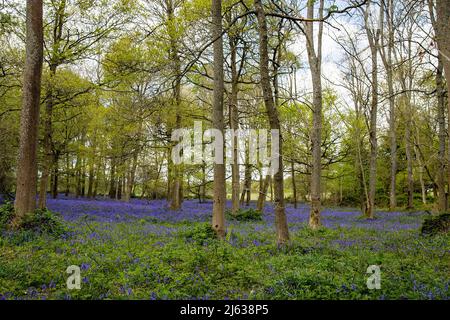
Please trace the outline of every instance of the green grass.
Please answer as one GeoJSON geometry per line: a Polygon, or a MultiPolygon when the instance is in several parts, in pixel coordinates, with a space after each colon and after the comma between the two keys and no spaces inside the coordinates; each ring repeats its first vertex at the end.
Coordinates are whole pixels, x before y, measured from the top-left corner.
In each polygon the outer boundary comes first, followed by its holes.
{"type": "Polygon", "coordinates": [[[5,234],[0,239],[0,297],[11,299],[189,299],[195,298],[220,299],[448,299],[450,278],[449,236],[421,237],[418,230],[408,230],[387,233],[382,231],[353,228],[323,229],[313,233],[302,225],[292,235],[292,243],[288,248],[276,248],[274,231],[259,222],[237,223],[227,236],[229,243],[208,239],[207,232],[200,224],[188,223],[171,224],[167,223],[150,223],[142,220],[131,223],[108,224],[84,221],[72,226],[74,234],[66,239],[53,240],[43,235],[30,237],[23,233],[5,234]],[[83,280],[81,290],[68,290],[66,286],[66,268],[71,265],[82,266],[81,276],[83,280]],[[381,290],[369,290],[366,285],[367,277],[366,271],[369,265],[380,265],[382,274],[381,290]],[[197,238],[192,234],[199,230],[206,234],[197,238]]]}

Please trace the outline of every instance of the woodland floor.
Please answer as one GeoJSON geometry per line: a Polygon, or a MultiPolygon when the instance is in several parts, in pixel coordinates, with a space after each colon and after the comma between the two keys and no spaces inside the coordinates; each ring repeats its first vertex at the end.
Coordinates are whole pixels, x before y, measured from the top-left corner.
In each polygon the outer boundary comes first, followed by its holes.
{"type": "Polygon", "coordinates": [[[426,213],[394,212],[377,212],[377,219],[369,222],[361,217],[361,213],[354,209],[323,209],[323,229],[313,233],[306,227],[308,207],[301,204],[297,210],[288,205],[287,213],[292,242],[289,247],[280,249],[276,247],[273,208],[268,204],[262,221],[242,222],[228,221],[227,242],[208,239],[207,224],[210,220],[213,203],[200,204],[196,201],[185,201],[180,212],[169,211],[165,201],[133,200],[129,203],[117,201],[62,198],[49,201],[49,209],[61,213],[70,226],[70,232],[59,238],[53,239],[24,232],[4,232],[0,237],[0,299],[450,299],[450,235],[422,237],[419,230],[426,213]],[[81,266],[81,290],[68,290],[66,286],[67,275],[66,268],[71,265],[81,266]],[[381,266],[381,290],[368,290],[366,283],[369,275],[365,273],[370,265],[381,266]]]}

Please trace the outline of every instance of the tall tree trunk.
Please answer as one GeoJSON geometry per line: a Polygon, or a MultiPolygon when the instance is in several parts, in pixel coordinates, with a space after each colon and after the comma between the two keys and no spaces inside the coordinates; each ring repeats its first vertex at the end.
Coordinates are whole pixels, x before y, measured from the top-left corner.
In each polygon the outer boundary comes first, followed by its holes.
{"type": "Polygon", "coordinates": [[[258,23],[259,43],[260,65],[261,83],[266,109],[268,116],[270,125],[272,130],[278,130],[279,134],[279,147],[278,170],[274,175],[274,188],[275,220],[277,235],[277,244],[282,245],[289,241],[289,234],[287,220],[285,210],[283,168],[283,143],[282,135],[280,131],[281,128],[279,118],[278,111],[275,107],[274,99],[270,81],[269,68],[268,39],[268,33],[266,15],[261,0],[254,0],[258,23]]]}
{"type": "MultiPolygon", "coordinates": [[[[176,31],[177,33],[175,14],[175,5],[173,0],[166,0],[167,12],[167,30],[169,34],[170,42],[170,55],[173,66],[173,72],[175,79],[173,89],[173,96],[175,104],[176,120],[175,129],[181,128],[181,63],[178,51],[177,38],[176,31]]],[[[171,210],[179,210],[182,204],[183,172],[182,165],[173,165],[173,180],[170,206],[171,210]]]]}
{"type": "Polygon", "coordinates": [[[53,99],[53,92],[52,83],[56,73],[56,66],[51,66],[50,71],[50,75],[49,86],[47,92],[47,98],[45,110],[44,121],[44,152],[42,174],[40,180],[39,204],[39,208],[43,209],[46,207],[47,189],[50,173],[52,169],[51,165],[53,157],[52,152],[52,127],[53,99]]]}
{"type": "MultiPolygon", "coordinates": [[[[413,163],[411,145],[411,126],[412,124],[410,120],[409,121],[410,117],[408,115],[408,120],[406,124],[405,133],[405,151],[407,159],[407,179],[408,189],[407,193],[408,197],[407,204],[407,209],[409,210],[413,208],[414,207],[413,202],[414,189],[413,170],[413,163]]],[[[411,113],[410,109],[407,113],[411,113]]]]}
{"type": "Polygon", "coordinates": [[[42,0],[27,0],[26,25],[26,57],[23,80],[23,89],[19,152],[17,167],[17,176],[15,206],[15,216],[13,222],[13,227],[19,227],[22,219],[25,215],[31,213],[35,210],[36,206],[37,168],[37,154],[40,93],[42,69],[43,57],[43,5],[42,0]]]}
{"type": "MultiPolygon", "coordinates": [[[[311,185],[311,207],[309,225],[311,229],[318,229],[321,225],[320,217],[321,197],[321,171],[322,167],[321,163],[322,153],[321,149],[322,141],[322,84],[321,77],[322,47],[323,22],[319,22],[318,41],[318,47],[316,52],[314,36],[314,22],[307,22],[305,28],[306,42],[308,54],[308,59],[312,78],[313,92],[313,123],[311,135],[312,149],[312,162],[311,185]]],[[[314,19],[314,1],[308,2],[307,15],[308,19],[314,19]]],[[[324,0],[320,0],[319,19],[322,19],[324,8],[324,0]]]]}
{"type": "Polygon", "coordinates": [[[444,86],[443,69],[443,65],[441,57],[439,59],[437,72],[436,79],[437,93],[438,99],[438,121],[439,143],[438,160],[439,158],[439,166],[437,174],[438,198],[438,211],[442,212],[446,210],[445,176],[446,158],[445,150],[446,140],[445,117],[445,107],[444,86]]]}
{"type": "MultiPolygon", "coordinates": [[[[439,108],[445,108],[444,89],[442,71],[444,68],[447,81],[447,92],[450,93],[450,42],[449,38],[450,28],[450,6],[447,0],[436,0],[436,5],[437,19],[434,19],[433,4],[433,0],[429,0],[432,20],[436,35],[436,39],[439,51],[439,57],[440,71],[438,71],[439,80],[438,89],[439,108]]],[[[445,195],[445,189],[444,182],[440,181],[439,210],[444,211],[447,209],[445,195]]],[[[444,133],[442,133],[443,137],[442,138],[440,132],[440,147],[439,156],[441,163],[440,170],[445,170],[445,161],[445,155],[440,154],[442,153],[441,139],[445,139],[444,133]]],[[[448,141],[447,175],[449,191],[450,189],[450,138],[448,141]]],[[[450,97],[447,100],[448,122],[450,126],[450,97]]],[[[437,180],[444,180],[444,178],[440,176],[444,174],[439,173],[439,179],[437,180]]],[[[440,110],[440,117],[442,114],[440,110]]],[[[441,129],[441,122],[439,125],[441,129]]]]}
{"type": "Polygon", "coordinates": [[[14,227],[18,227],[24,215],[33,212],[36,207],[37,163],[37,153],[39,114],[43,53],[43,17],[42,0],[27,0],[27,20],[26,27],[27,31],[26,42],[26,57],[23,81],[22,114],[21,113],[19,156],[17,164],[17,177],[15,207],[16,215],[13,222],[14,227]]]}
{"type": "MultiPolygon", "coordinates": [[[[237,62],[237,41],[236,37],[230,37],[229,41],[231,54],[231,92],[229,100],[229,108],[230,126],[233,132],[239,129],[238,104],[238,92],[239,88],[238,83],[239,75],[238,77],[237,62]]],[[[233,144],[232,154],[233,158],[232,169],[232,213],[235,214],[239,211],[240,207],[239,199],[240,187],[239,165],[238,152],[238,137],[233,135],[233,139],[232,146],[233,144]]]]}
{"type": "MultiPolygon", "coordinates": [[[[221,132],[223,138],[224,126],[224,59],[223,48],[222,25],[222,0],[212,0],[212,38],[214,41],[214,89],[213,112],[213,128],[221,132]]],[[[225,234],[225,206],[226,196],[225,173],[225,166],[223,158],[221,163],[214,163],[214,194],[212,226],[216,233],[218,238],[224,238],[225,234]]],[[[223,145],[219,147],[223,148],[223,145]]]]}
{"type": "Polygon", "coordinates": [[[63,27],[65,22],[66,0],[61,0],[58,7],[55,18],[52,33],[53,40],[49,65],[50,75],[44,119],[44,153],[42,173],[40,182],[39,203],[39,207],[43,210],[46,206],[47,190],[49,178],[52,168],[53,161],[52,148],[52,122],[54,102],[54,81],[58,67],[60,63],[60,45],[63,33],[63,27]]]}
{"type": "MultiPolygon", "coordinates": [[[[370,112],[369,131],[370,150],[369,163],[369,181],[368,202],[366,208],[366,217],[369,219],[374,219],[377,173],[377,159],[378,149],[377,130],[378,100],[378,50],[380,34],[380,29],[375,30],[370,28],[368,21],[366,21],[366,30],[368,38],[371,54],[372,69],[371,74],[372,95],[370,112]]],[[[383,14],[383,8],[379,11],[383,14]]]]}
{"type": "Polygon", "coordinates": [[[396,118],[394,86],[393,82],[394,80],[394,67],[392,57],[394,46],[394,5],[393,0],[387,0],[387,7],[386,4],[386,0],[382,0],[382,5],[383,11],[382,20],[385,16],[384,11],[386,7],[387,11],[387,29],[388,35],[387,52],[386,52],[384,39],[385,39],[384,29],[382,29],[381,40],[382,44],[380,50],[382,59],[386,72],[388,90],[389,110],[389,120],[388,118],[389,126],[390,150],[391,169],[390,172],[390,192],[389,196],[390,200],[390,210],[393,211],[397,207],[396,192],[396,186],[397,164],[398,160],[397,151],[396,118]]]}

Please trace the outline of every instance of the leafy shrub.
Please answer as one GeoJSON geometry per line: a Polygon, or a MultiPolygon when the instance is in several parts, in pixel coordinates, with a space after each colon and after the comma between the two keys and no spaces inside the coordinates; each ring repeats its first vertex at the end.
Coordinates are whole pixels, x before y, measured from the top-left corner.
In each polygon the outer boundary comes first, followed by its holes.
{"type": "Polygon", "coordinates": [[[4,205],[0,206],[0,230],[5,230],[11,221],[14,215],[14,206],[12,202],[6,202],[4,205]]]}
{"type": "Polygon", "coordinates": [[[227,213],[227,217],[229,220],[244,221],[261,221],[262,219],[262,213],[252,208],[248,208],[250,209],[241,209],[235,214],[227,213]]]}
{"type": "Polygon", "coordinates": [[[68,231],[63,219],[59,214],[46,209],[37,209],[34,214],[26,215],[23,219],[21,225],[21,229],[25,230],[29,230],[34,232],[38,234],[44,234],[53,236],[58,237],[67,232],[68,231]]]}
{"type": "Polygon", "coordinates": [[[445,213],[434,217],[427,218],[424,222],[422,226],[421,231],[423,235],[435,235],[441,233],[447,233],[450,229],[450,213],[445,213]]]}
{"type": "Polygon", "coordinates": [[[187,239],[191,240],[196,243],[202,245],[206,243],[211,240],[215,240],[217,238],[214,230],[210,224],[211,223],[198,223],[192,228],[188,229],[188,230],[185,235],[187,239]]]}

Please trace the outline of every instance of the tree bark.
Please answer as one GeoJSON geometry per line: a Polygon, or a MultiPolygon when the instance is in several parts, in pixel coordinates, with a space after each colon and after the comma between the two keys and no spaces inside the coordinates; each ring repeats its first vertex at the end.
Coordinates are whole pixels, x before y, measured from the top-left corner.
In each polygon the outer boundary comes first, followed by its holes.
{"type": "MultiPolygon", "coordinates": [[[[212,38],[214,41],[214,89],[213,112],[213,128],[221,132],[223,138],[224,128],[224,59],[223,48],[222,25],[222,0],[212,0],[212,38]]],[[[214,162],[214,185],[212,226],[215,231],[218,238],[223,239],[225,235],[225,205],[226,197],[225,170],[224,158],[221,163],[214,162]]],[[[222,144],[221,148],[225,147],[222,144]]]]}
{"type": "Polygon", "coordinates": [[[109,195],[110,199],[114,199],[115,198],[116,190],[116,157],[112,155],[111,160],[110,170],[109,189],[109,195]]]}
{"type": "Polygon", "coordinates": [[[43,4],[42,0],[27,0],[26,25],[26,57],[23,80],[23,89],[19,152],[17,168],[17,176],[15,206],[15,216],[12,223],[15,228],[19,227],[24,216],[31,213],[35,210],[36,206],[37,168],[37,155],[38,133],[41,79],[42,74],[43,54],[43,4]]]}
{"type": "Polygon", "coordinates": [[[275,106],[269,73],[268,35],[266,16],[261,0],[254,0],[258,23],[259,43],[260,64],[261,84],[263,92],[264,100],[270,124],[272,130],[279,130],[279,147],[278,170],[274,175],[274,192],[275,220],[277,235],[277,241],[278,245],[283,245],[289,241],[289,233],[286,215],[285,212],[284,187],[283,170],[283,147],[281,129],[278,112],[275,106]]]}
{"type": "MultiPolygon", "coordinates": [[[[239,88],[238,83],[239,77],[237,67],[237,41],[236,37],[230,36],[229,45],[230,43],[231,75],[231,93],[229,99],[229,108],[230,126],[233,132],[239,129],[238,102],[238,92],[239,88]]],[[[239,165],[238,156],[238,137],[235,136],[232,143],[233,147],[232,152],[233,159],[232,170],[232,213],[235,214],[239,211],[240,207],[239,199],[240,187],[239,165]]]]}
{"type": "MultiPolygon", "coordinates": [[[[372,65],[371,78],[372,92],[370,113],[369,132],[370,149],[369,164],[369,181],[368,202],[366,208],[366,217],[369,219],[374,219],[377,175],[377,157],[378,151],[377,128],[378,104],[379,101],[378,96],[378,50],[380,34],[380,29],[375,30],[371,29],[366,20],[366,28],[371,54],[371,59],[372,65]]],[[[381,14],[383,13],[383,9],[381,9],[381,14]]]]}
{"type": "Polygon", "coordinates": [[[436,80],[437,91],[438,101],[438,121],[439,143],[438,160],[439,158],[439,166],[437,174],[438,198],[438,211],[443,213],[446,209],[445,179],[446,156],[445,153],[446,138],[445,119],[445,106],[444,87],[443,66],[442,59],[443,58],[439,57],[438,67],[437,71],[436,80]]]}
{"type": "MultiPolygon", "coordinates": [[[[173,0],[166,0],[167,12],[167,29],[170,40],[170,59],[173,64],[173,74],[175,78],[173,88],[173,97],[175,105],[176,120],[175,123],[175,129],[181,128],[181,64],[180,57],[178,53],[178,46],[177,44],[178,38],[175,33],[177,32],[175,14],[175,5],[173,0]]],[[[170,206],[171,210],[179,210],[182,204],[183,172],[182,165],[173,165],[173,176],[170,206]]]]}
{"type": "Polygon", "coordinates": [[[293,196],[293,204],[295,209],[297,209],[298,205],[297,196],[297,187],[296,183],[294,161],[292,161],[291,164],[291,176],[292,180],[293,196]]]}
{"type": "Polygon", "coordinates": [[[57,199],[58,195],[59,183],[59,164],[60,152],[58,151],[56,151],[54,155],[53,162],[53,176],[52,195],[53,199],[57,199]]]}
{"type": "MultiPolygon", "coordinates": [[[[440,73],[438,70],[438,76],[440,77],[438,86],[439,108],[445,108],[444,90],[442,70],[445,70],[445,74],[447,81],[447,92],[450,93],[450,42],[449,38],[450,28],[450,6],[447,0],[436,0],[436,6],[437,18],[434,22],[433,0],[429,0],[432,20],[436,35],[436,39],[439,51],[439,55],[440,73]]],[[[450,138],[448,141],[448,158],[446,164],[445,161],[445,155],[441,155],[442,149],[441,132],[440,135],[440,148],[439,157],[441,161],[440,170],[445,171],[445,164],[447,165],[447,174],[448,186],[450,190],[450,138]]],[[[439,180],[441,180],[439,196],[439,211],[443,211],[447,210],[445,194],[444,178],[440,176],[445,174],[443,173],[439,173],[439,180]]],[[[448,125],[450,125],[450,98],[447,98],[448,125]]],[[[444,141],[445,139],[444,133],[442,133],[444,141]]],[[[438,126],[441,127],[441,122],[438,126]]],[[[445,145],[444,147],[444,154],[445,152],[445,145]]]]}
{"type": "Polygon", "coordinates": [[[44,119],[44,153],[42,173],[40,183],[39,202],[39,206],[42,210],[46,207],[47,191],[49,177],[52,170],[53,159],[52,150],[52,139],[53,126],[52,122],[54,103],[54,81],[58,67],[60,63],[60,44],[62,40],[63,28],[65,22],[66,0],[61,0],[57,11],[55,15],[52,37],[52,48],[49,63],[50,77],[47,92],[47,98],[44,119]]]}
{"type": "MultiPolygon", "coordinates": [[[[383,32],[381,36],[382,46],[380,51],[383,63],[386,70],[387,83],[388,87],[389,113],[389,120],[388,118],[389,126],[390,150],[391,169],[390,172],[390,203],[389,207],[392,212],[397,207],[396,192],[396,179],[398,163],[396,125],[396,117],[395,102],[394,87],[393,83],[394,79],[394,67],[392,57],[394,46],[394,5],[393,0],[387,0],[388,3],[387,8],[387,28],[388,36],[387,51],[386,53],[384,40],[385,36],[383,32]]],[[[383,12],[386,5],[386,0],[382,0],[382,4],[383,12]]],[[[383,21],[385,15],[383,13],[383,21]]]]}
{"type": "MultiPolygon", "coordinates": [[[[321,77],[322,47],[323,22],[319,22],[318,41],[317,53],[314,42],[314,22],[307,22],[305,29],[306,41],[313,88],[313,123],[311,135],[312,149],[312,161],[311,184],[311,208],[309,222],[310,229],[316,230],[321,226],[320,216],[321,198],[321,173],[322,167],[321,163],[322,153],[321,149],[322,141],[322,82],[321,77]]],[[[307,11],[307,15],[308,19],[314,19],[314,1],[309,1],[307,11]]],[[[323,18],[324,4],[324,0],[320,0],[319,19],[323,18]]]]}
{"type": "Polygon", "coordinates": [[[263,212],[265,205],[266,200],[269,187],[269,186],[271,182],[271,176],[269,175],[267,175],[262,183],[260,190],[260,193],[258,198],[256,210],[260,212],[263,212]]]}

